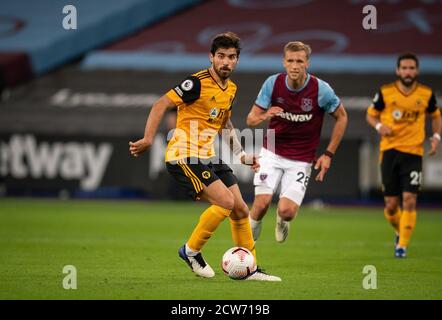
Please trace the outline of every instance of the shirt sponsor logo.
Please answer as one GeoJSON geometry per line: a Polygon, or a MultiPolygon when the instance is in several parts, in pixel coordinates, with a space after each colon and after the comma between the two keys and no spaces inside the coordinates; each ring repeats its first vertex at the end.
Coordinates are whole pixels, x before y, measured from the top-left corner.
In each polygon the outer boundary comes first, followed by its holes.
{"type": "Polygon", "coordinates": [[[278,116],[284,119],[294,122],[306,122],[310,121],[313,117],[313,114],[295,114],[288,112],[283,112],[279,114],[278,115],[278,116]]]}

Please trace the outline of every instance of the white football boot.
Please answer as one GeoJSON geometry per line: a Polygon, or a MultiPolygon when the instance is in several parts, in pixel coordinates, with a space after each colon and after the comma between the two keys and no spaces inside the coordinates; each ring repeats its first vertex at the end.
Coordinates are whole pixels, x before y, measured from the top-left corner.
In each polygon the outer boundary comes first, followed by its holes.
{"type": "Polygon", "coordinates": [[[267,274],[263,270],[258,267],[257,268],[250,276],[249,276],[244,280],[257,281],[267,281],[276,282],[281,281],[283,280],[279,277],[267,274]]]}
{"type": "Polygon", "coordinates": [[[190,256],[186,254],[186,250],[185,245],[181,247],[180,248],[178,252],[178,253],[180,257],[181,258],[188,264],[192,271],[198,275],[199,276],[206,278],[211,278],[215,276],[215,272],[214,271],[210,266],[210,265],[206,263],[201,254],[201,253],[196,254],[195,256],[190,256]]]}
{"type": "Polygon", "coordinates": [[[286,221],[283,220],[279,215],[280,214],[276,214],[276,218],[275,237],[277,242],[281,243],[285,241],[287,237],[289,232],[290,222],[286,221]]]}

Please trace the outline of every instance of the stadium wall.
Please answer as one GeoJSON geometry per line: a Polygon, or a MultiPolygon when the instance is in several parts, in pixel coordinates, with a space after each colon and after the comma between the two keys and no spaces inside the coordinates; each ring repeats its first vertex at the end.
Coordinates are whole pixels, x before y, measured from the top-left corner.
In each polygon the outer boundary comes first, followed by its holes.
{"type": "MultiPolygon", "coordinates": [[[[146,197],[154,199],[182,197],[164,167],[164,151],[168,126],[163,122],[154,146],[150,152],[137,159],[129,157],[128,141],[138,139],[143,134],[145,122],[152,104],[167,90],[181,81],[188,74],[182,73],[119,71],[82,71],[75,68],[66,68],[53,74],[45,76],[14,90],[0,102],[0,176],[3,181],[1,190],[4,195],[68,195],[76,197],[146,197]]],[[[311,179],[306,200],[320,199],[357,200],[374,198],[381,199],[378,160],[377,134],[365,123],[365,110],[380,84],[390,81],[395,78],[376,75],[351,75],[321,74],[320,77],[331,83],[347,108],[349,116],[349,126],[324,183],[320,184],[311,179]]],[[[233,112],[233,123],[240,129],[246,128],[246,116],[262,83],[269,74],[263,73],[250,74],[235,73],[233,79],[240,86],[233,112]]],[[[440,152],[436,157],[424,159],[424,196],[439,202],[442,189],[442,156],[440,152]]],[[[253,196],[252,173],[247,166],[235,165],[234,169],[240,180],[240,186],[248,200],[253,196]]],[[[333,119],[326,116],[319,152],[325,148],[333,126],[333,119]]],[[[423,75],[421,79],[424,83],[431,83],[436,89],[441,87],[441,77],[423,75]]]]}

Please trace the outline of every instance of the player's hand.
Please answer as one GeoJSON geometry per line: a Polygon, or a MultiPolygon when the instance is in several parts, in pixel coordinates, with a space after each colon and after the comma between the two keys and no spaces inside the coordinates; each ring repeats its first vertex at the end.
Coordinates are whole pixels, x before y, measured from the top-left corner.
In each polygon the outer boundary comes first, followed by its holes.
{"type": "Polygon", "coordinates": [[[430,140],[431,145],[431,149],[428,151],[428,155],[431,156],[435,155],[438,149],[440,142],[439,140],[433,137],[431,137],[430,140]]]}
{"type": "Polygon", "coordinates": [[[381,124],[378,131],[379,135],[384,136],[390,136],[392,134],[392,130],[391,127],[387,126],[388,125],[381,124]]]}
{"type": "Polygon", "coordinates": [[[321,182],[324,180],[324,177],[326,173],[330,167],[331,163],[331,159],[329,156],[325,155],[321,155],[318,160],[317,160],[314,168],[317,170],[320,169],[320,171],[316,177],[315,180],[321,182]]]}
{"type": "Polygon", "coordinates": [[[265,114],[267,120],[272,118],[280,113],[284,112],[284,109],[280,108],[282,107],[275,106],[273,106],[269,108],[265,114]]]}
{"type": "Polygon", "coordinates": [[[241,157],[241,163],[247,165],[251,166],[251,168],[254,172],[258,172],[260,166],[257,155],[251,154],[246,154],[242,156],[241,157]]]}
{"type": "Polygon", "coordinates": [[[135,142],[130,141],[129,144],[129,150],[132,156],[137,157],[142,153],[144,152],[151,146],[152,142],[144,138],[141,139],[135,142]]]}

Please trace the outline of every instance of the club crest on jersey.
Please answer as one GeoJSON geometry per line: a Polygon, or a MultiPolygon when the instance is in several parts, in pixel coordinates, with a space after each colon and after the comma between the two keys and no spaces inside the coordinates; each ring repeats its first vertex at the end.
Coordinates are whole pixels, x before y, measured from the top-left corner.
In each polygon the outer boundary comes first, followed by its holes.
{"type": "Polygon", "coordinates": [[[302,98],[301,103],[301,109],[306,112],[308,112],[312,110],[313,108],[313,100],[309,98],[302,98]]]}
{"type": "Polygon", "coordinates": [[[269,175],[265,173],[261,173],[263,174],[259,174],[261,175],[259,176],[261,180],[262,181],[266,180],[266,179],[268,176],[269,175]]]}
{"type": "Polygon", "coordinates": [[[182,82],[180,86],[181,86],[182,90],[186,91],[190,91],[193,88],[194,84],[192,80],[188,79],[182,82]]]}
{"type": "Polygon", "coordinates": [[[216,108],[212,108],[209,113],[210,118],[216,118],[218,115],[219,114],[219,110],[216,108]]]}
{"type": "Polygon", "coordinates": [[[207,180],[208,179],[212,176],[211,175],[209,171],[206,171],[202,172],[202,177],[207,180]]]}

